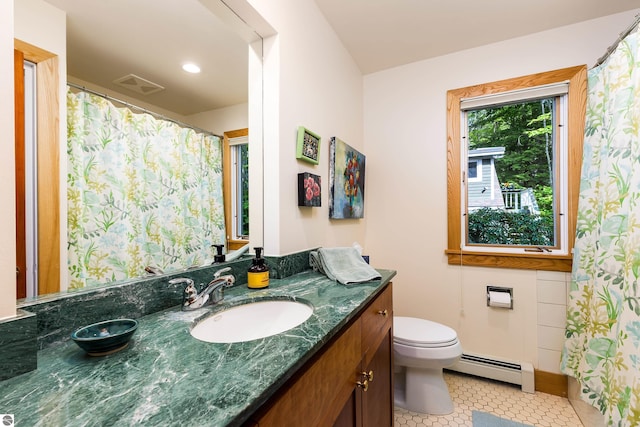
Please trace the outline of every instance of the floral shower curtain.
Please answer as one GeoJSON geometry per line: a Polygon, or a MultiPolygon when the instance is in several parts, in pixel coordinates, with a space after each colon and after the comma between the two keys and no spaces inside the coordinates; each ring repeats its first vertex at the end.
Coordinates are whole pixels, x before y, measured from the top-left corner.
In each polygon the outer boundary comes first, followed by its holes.
{"type": "Polygon", "coordinates": [[[74,94],[69,88],[67,95],[68,152],[68,267],[71,280],[69,287],[74,288],[144,276],[146,267],[151,266],[166,271],[207,263],[212,259],[211,245],[225,241],[222,177],[221,141],[219,137],[199,133],[166,120],[157,119],[149,114],[134,114],[129,108],[117,108],[107,99],[82,91],[74,94]]]}
{"type": "Polygon", "coordinates": [[[622,40],[606,62],[589,71],[584,153],[578,211],[578,220],[572,277],[567,314],[566,339],[562,355],[562,371],[580,381],[582,398],[600,410],[611,425],[628,426],[640,426],[640,122],[640,34],[637,27],[622,40]]]}

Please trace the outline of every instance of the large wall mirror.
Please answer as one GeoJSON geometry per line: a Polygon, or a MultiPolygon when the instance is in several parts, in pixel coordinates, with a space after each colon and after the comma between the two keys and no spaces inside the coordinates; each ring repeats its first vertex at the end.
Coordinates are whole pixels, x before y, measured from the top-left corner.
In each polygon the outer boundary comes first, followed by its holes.
{"type": "MultiPolygon", "coordinates": [[[[94,0],[43,0],[67,14],[67,43],[66,64],[68,81],[75,85],[125,101],[182,123],[220,135],[227,131],[243,127],[250,128],[250,145],[258,145],[257,150],[261,153],[262,120],[250,119],[249,105],[262,105],[262,100],[257,100],[254,94],[262,92],[250,90],[249,78],[256,78],[255,65],[250,64],[251,58],[261,58],[261,54],[255,51],[261,44],[259,35],[242,18],[242,12],[228,9],[235,3],[244,4],[245,0],[228,3],[217,0],[186,0],[179,2],[168,0],[111,0],[107,2],[94,0]],[[180,67],[187,62],[196,63],[202,71],[198,74],[189,74],[180,67]]],[[[253,161],[250,166],[253,177],[262,175],[261,163],[253,161]]],[[[262,217],[262,206],[252,206],[251,221],[262,217]]],[[[262,242],[261,227],[256,227],[257,236],[252,234],[251,241],[262,242]]],[[[67,284],[62,282],[60,289],[65,290],[67,284]]],[[[61,237],[64,246],[65,234],[63,230],[61,237]]]]}

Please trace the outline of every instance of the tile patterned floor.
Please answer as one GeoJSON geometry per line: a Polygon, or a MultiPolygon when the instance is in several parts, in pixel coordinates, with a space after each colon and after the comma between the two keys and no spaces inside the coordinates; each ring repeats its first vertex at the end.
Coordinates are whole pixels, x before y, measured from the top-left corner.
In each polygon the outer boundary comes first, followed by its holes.
{"type": "Polygon", "coordinates": [[[439,427],[472,427],[472,410],[480,410],[491,413],[499,417],[535,426],[550,427],[583,427],[581,422],[567,399],[549,394],[537,392],[533,394],[522,392],[519,386],[504,383],[453,372],[446,371],[444,375],[456,408],[453,413],[445,416],[438,416],[416,413],[395,407],[395,427],[407,426],[412,427],[424,427],[428,426],[439,427]]]}

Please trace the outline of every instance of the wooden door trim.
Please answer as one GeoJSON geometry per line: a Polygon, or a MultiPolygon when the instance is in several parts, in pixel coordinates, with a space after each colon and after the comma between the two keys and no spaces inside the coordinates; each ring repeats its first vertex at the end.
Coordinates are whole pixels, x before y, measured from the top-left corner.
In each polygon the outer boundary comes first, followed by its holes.
{"type": "Polygon", "coordinates": [[[22,41],[14,39],[14,48],[24,53],[24,59],[36,63],[37,89],[37,147],[38,169],[38,294],[60,292],[60,267],[61,251],[60,220],[60,144],[59,59],[57,55],[22,41]]]}
{"type": "Polygon", "coordinates": [[[26,282],[27,273],[26,256],[26,231],[25,227],[26,219],[25,194],[25,111],[24,62],[24,55],[21,51],[14,49],[14,102],[15,122],[14,126],[15,132],[15,194],[16,230],[16,298],[20,299],[27,297],[26,282]]]}

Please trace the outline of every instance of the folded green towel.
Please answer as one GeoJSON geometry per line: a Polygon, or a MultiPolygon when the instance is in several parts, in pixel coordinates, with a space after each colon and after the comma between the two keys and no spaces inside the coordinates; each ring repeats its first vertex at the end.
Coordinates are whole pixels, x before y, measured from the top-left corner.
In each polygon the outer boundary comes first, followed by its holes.
{"type": "Polygon", "coordinates": [[[330,279],[346,285],[347,284],[363,282],[381,278],[381,276],[377,271],[364,261],[358,251],[352,247],[339,247],[337,248],[320,248],[316,251],[310,252],[310,264],[314,269],[323,273],[330,279]]]}

